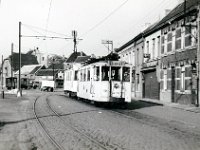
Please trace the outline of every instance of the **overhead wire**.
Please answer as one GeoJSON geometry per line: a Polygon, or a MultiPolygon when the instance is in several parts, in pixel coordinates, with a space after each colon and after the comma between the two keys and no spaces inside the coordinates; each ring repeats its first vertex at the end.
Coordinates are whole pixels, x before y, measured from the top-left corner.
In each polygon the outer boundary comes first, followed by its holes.
{"type": "MultiPolygon", "coordinates": [[[[128,27],[125,32],[130,32],[130,30],[134,31],[133,30],[137,31],[136,30],[138,31],[134,33],[136,34],[136,35],[141,32],[142,29],[141,26],[142,23],[146,23],[144,22],[148,20],[146,19],[151,17],[150,16],[154,15],[154,12],[155,14],[157,10],[155,9],[157,8],[164,9],[161,7],[165,6],[165,8],[172,4],[170,1],[166,0],[162,0],[159,4],[154,7],[144,15],[145,16],[136,20],[134,20],[134,22],[129,29],[128,27]]],[[[176,3],[175,1],[174,5],[176,3]]]]}
{"type": "MultiPolygon", "coordinates": [[[[45,28],[47,34],[48,25],[50,16],[50,14],[52,4],[52,0],[50,0],[49,11],[48,9],[48,14],[46,22],[46,27],[45,28]]],[[[46,35],[46,34],[45,33],[45,35],[46,35]]]]}
{"type": "Polygon", "coordinates": [[[42,31],[55,34],[64,36],[68,36],[68,35],[56,32],[56,31],[47,30],[43,28],[31,25],[25,24],[22,25],[29,27],[30,28],[32,28],[37,29],[42,31]]]}
{"type": "Polygon", "coordinates": [[[81,35],[81,37],[85,36],[95,29],[99,26],[109,18],[123,6],[130,0],[127,0],[125,1],[112,11],[104,18],[95,25],[92,27],[87,31],[81,35]]]}

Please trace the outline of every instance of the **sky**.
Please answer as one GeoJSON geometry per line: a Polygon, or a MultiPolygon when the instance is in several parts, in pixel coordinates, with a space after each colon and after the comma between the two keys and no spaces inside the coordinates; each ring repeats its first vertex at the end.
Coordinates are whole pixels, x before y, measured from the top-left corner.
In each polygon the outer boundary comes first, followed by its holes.
{"type": "Polygon", "coordinates": [[[0,26],[0,54],[5,58],[9,56],[11,52],[11,43],[14,43],[14,52],[18,52],[19,34],[19,22],[22,22],[21,31],[22,36],[21,41],[22,53],[25,53],[31,49],[38,47],[40,52],[53,54],[64,55],[67,57],[73,52],[73,40],[45,38],[25,37],[26,36],[45,36],[67,38],[72,38],[72,30],[77,30],[77,38],[82,39],[78,41],[77,50],[85,52],[88,55],[94,54],[97,56],[108,55],[108,50],[106,45],[102,44],[102,40],[109,40],[113,41],[113,47],[118,48],[133,38],[145,28],[145,24],[150,23],[154,23],[163,17],[165,13],[165,9],[173,9],[178,4],[178,0],[0,0],[0,17],[1,21],[0,26]]]}

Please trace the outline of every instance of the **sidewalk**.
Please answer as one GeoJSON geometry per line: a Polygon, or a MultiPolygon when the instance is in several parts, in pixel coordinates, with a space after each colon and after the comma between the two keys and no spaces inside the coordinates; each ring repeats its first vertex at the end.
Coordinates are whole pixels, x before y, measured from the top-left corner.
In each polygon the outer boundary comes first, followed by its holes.
{"type": "Polygon", "coordinates": [[[132,101],[140,101],[154,104],[158,104],[159,105],[172,107],[177,109],[181,109],[182,110],[191,112],[196,113],[200,113],[200,107],[197,107],[193,105],[187,105],[176,103],[172,103],[160,101],[161,100],[151,99],[144,98],[142,99],[132,99],[132,101]]]}

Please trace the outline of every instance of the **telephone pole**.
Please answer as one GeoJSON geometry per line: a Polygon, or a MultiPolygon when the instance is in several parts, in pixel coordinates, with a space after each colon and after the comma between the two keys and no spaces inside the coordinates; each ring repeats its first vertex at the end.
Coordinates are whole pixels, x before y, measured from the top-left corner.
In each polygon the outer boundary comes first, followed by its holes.
{"type": "Polygon", "coordinates": [[[21,85],[21,22],[19,22],[19,58],[18,56],[19,62],[19,70],[18,74],[19,72],[18,81],[18,90],[17,97],[21,97],[22,96],[21,85]]]}
{"type": "Polygon", "coordinates": [[[74,45],[74,53],[78,52],[77,51],[77,31],[73,30],[72,33],[74,45]]]}
{"type": "Polygon", "coordinates": [[[4,83],[3,72],[3,62],[4,64],[3,58],[3,54],[2,56],[2,68],[0,69],[2,69],[1,73],[2,77],[1,82],[2,86],[1,84],[2,88],[2,97],[4,100],[4,92],[3,85],[4,87],[3,81],[4,83]]]}
{"type": "Polygon", "coordinates": [[[197,101],[197,105],[196,103],[197,107],[199,107],[200,93],[200,88],[199,90],[200,84],[199,80],[200,78],[200,3],[198,3],[198,7],[199,13],[198,11],[197,26],[197,43],[198,41],[197,46],[197,62],[198,70],[197,85],[198,83],[197,88],[197,94],[198,92],[197,101]]]}
{"type": "Polygon", "coordinates": [[[11,43],[11,90],[13,87],[13,51],[14,47],[13,49],[14,45],[15,44],[11,43]]]}

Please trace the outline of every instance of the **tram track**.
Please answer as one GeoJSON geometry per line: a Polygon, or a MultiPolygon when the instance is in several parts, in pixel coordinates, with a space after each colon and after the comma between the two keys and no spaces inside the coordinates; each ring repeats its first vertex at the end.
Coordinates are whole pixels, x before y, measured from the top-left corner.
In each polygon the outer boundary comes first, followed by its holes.
{"type": "MultiPolygon", "coordinates": [[[[78,133],[83,137],[88,140],[90,141],[98,147],[100,147],[100,148],[105,150],[109,150],[109,148],[108,148],[103,144],[87,135],[87,134],[84,133],[80,130],[74,126],[73,126],[69,123],[66,122],[66,120],[62,119],[61,115],[54,110],[51,106],[49,102],[48,96],[46,99],[47,103],[48,106],[55,115],[61,119],[59,120],[62,120],[64,124],[71,128],[78,133]]],[[[68,116],[71,115],[75,114],[74,113],[70,113],[69,115],[68,113],[68,116]]],[[[87,111],[82,111],[85,112],[87,111]]],[[[80,113],[82,112],[77,112],[80,113]]]]}
{"type": "Polygon", "coordinates": [[[39,118],[41,118],[37,115],[36,110],[36,103],[41,96],[40,96],[36,98],[33,104],[33,107],[34,115],[38,123],[43,130],[46,135],[55,147],[59,150],[65,150],[51,135],[49,133],[42,122],[41,122],[39,118]]]}
{"type": "MultiPolygon", "coordinates": [[[[75,132],[78,133],[79,137],[81,137],[94,145],[96,145],[94,149],[98,148],[97,149],[109,150],[109,147],[108,147],[102,143],[92,138],[88,135],[87,134],[82,132],[82,131],[71,124],[62,118],[60,114],[55,111],[51,106],[48,98],[52,95],[48,95],[50,96],[44,97],[44,99],[46,102],[47,106],[49,109],[53,114],[50,116],[54,116],[58,118],[59,118],[59,120],[63,122],[64,127],[67,129],[71,128],[70,129],[75,132]]],[[[67,149],[65,148],[57,141],[56,140],[50,133],[43,122],[40,120],[41,116],[42,115],[37,115],[39,114],[36,109],[39,97],[40,98],[42,97],[40,96],[36,98],[33,104],[33,110],[35,118],[37,121],[39,125],[46,135],[51,142],[56,148],[57,149],[59,150],[63,150],[67,149]]],[[[70,113],[72,114],[68,114],[68,115],[72,115],[75,113],[70,113]]],[[[77,112],[80,113],[82,112],[77,112]]],[[[85,110],[84,112],[86,112],[85,110]]]]}

